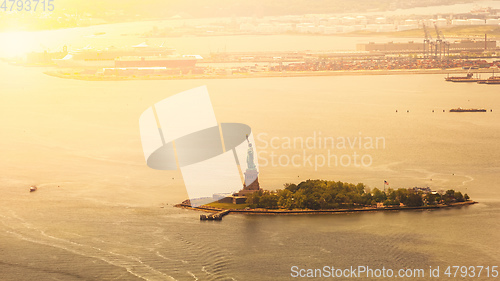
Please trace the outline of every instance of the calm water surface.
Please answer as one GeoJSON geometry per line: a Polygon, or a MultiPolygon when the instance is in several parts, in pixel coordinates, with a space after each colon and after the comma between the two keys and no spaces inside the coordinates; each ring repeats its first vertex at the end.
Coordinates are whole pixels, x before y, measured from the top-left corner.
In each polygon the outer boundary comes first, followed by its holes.
{"type": "Polygon", "coordinates": [[[497,179],[500,169],[500,98],[497,86],[444,83],[442,75],[355,76],[210,80],[96,82],[65,80],[47,76],[38,68],[22,68],[0,64],[0,116],[3,120],[0,124],[0,199],[0,280],[216,280],[290,280],[290,267],[313,268],[326,266],[345,267],[364,265],[374,268],[425,268],[430,266],[477,265],[500,265],[500,226],[500,186],[497,179]],[[218,122],[244,122],[254,129],[259,157],[261,186],[268,189],[281,188],[283,183],[317,178],[367,184],[371,188],[382,188],[384,179],[393,187],[429,186],[437,190],[453,188],[468,194],[481,204],[450,210],[309,216],[255,216],[229,215],[221,222],[200,222],[198,212],[175,209],[171,206],[187,197],[180,172],[156,171],[145,166],[139,137],[138,118],[147,107],[171,95],[201,85],[207,85],[218,122]],[[341,149],[284,147],[286,138],[310,138],[315,137],[382,137],[386,145],[377,149],[351,148],[341,149]],[[289,165],[271,165],[271,152],[284,159],[304,152],[311,155],[340,155],[356,153],[369,156],[373,163],[365,167],[335,165],[316,167],[303,163],[297,167],[289,165]],[[494,110],[488,113],[454,114],[441,112],[455,107],[483,107],[494,110]],[[30,184],[38,184],[39,190],[31,195],[26,189],[30,184]],[[265,145],[273,139],[276,149],[265,145]]]}

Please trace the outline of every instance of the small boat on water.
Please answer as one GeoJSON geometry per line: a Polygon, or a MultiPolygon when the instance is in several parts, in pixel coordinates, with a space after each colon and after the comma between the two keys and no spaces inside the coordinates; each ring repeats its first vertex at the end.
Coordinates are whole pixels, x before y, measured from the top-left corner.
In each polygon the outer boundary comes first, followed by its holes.
{"type": "Polygon", "coordinates": [[[32,192],[36,191],[37,189],[38,188],[34,185],[32,185],[31,187],[30,185],[29,191],[32,192]]]}
{"type": "Polygon", "coordinates": [[[450,109],[449,112],[487,112],[487,110],[483,108],[475,109],[477,108],[466,109],[459,107],[460,108],[450,109]]]}
{"type": "Polygon", "coordinates": [[[448,77],[447,76],[446,81],[453,82],[457,82],[472,83],[476,83],[482,80],[478,78],[456,77],[448,77]]]}
{"type": "Polygon", "coordinates": [[[445,81],[454,82],[479,82],[480,80],[476,75],[476,78],[473,77],[473,73],[470,72],[471,69],[469,67],[469,70],[464,78],[464,76],[451,76],[450,78],[449,73],[447,77],[445,77],[445,81]]]}
{"type": "Polygon", "coordinates": [[[483,84],[500,84],[500,77],[496,79],[491,79],[485,80],[483,84]]]}
{"type": "Polygon", "coordinates": [[[481,84],[500,84],[500,76],[495,76],[495,74],[493,71],[493,75],[487,79],[485,80],[480,80],[476,83],[481,84]]]}

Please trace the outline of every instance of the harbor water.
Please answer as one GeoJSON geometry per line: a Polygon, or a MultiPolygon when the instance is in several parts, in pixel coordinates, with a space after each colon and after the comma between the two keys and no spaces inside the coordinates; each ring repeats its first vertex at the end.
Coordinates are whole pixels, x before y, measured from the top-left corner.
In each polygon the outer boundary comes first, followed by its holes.
{"type": "MultiPolygon", "coordinates": [[[[293,266],[308,268],[367,266],[372,268],[415,269],[441,266],[441,277],[447,266],[500,266],[500,185],[498,181],[500,170],[500,98],[497,85],[446,83],[441,75],[378,75],[236,79],[129,81],[83,81],[57,78],[42,74],[45,69],[14,66],[0,62],[0,156],[0,280],[290,280],[293,266]],[[369,187],[383,189],[385,179],[392,188],[420,186],[440,190],[454,189],[466,193],[480,204],[465,207],[430,211],[380,212],[358,214],[267,216],[230,214],[221,221],[199,221],[199,212],[172,207],[187,198],[181,172],[151,170],[145,163],[140,140],[138,122],[140,114],[151,105],[174,94],[202,85],[207,86],[218,122],[240,122],[252,127],[259,164],[259,181],[262,188],[272,190],[308,179],[323,179],[365,184],[369,187]],[[484,113],[449,113],[449,108],[487,108],[484,113]],[[321,145],[331,138],[338,142],[346,140],[346,147],[321,145]],[[373,147],[363,145],[371,138],[384,141],[373,147]],[[321,164],[321,157],[346,160],[321,164]],[[304,140],[304,145],[287,143],[291,139],[304,140]],[[356,165],[354,153],[365,159],[356,165]],[[28,192],[31,185],[38,186],[37,192],[28,192]]],[[[483,275],[473,280],[494,280],[483,275]]]]}

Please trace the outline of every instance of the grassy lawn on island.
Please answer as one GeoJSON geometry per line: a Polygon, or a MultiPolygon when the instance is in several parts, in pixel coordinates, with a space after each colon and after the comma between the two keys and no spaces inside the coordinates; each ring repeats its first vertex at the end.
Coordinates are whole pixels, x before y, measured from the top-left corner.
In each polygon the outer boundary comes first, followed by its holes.
{"type": "Polygon", "coordinates": [[[249,206],[247,205],[249,204],[241,204],[223,203],[214,202],[212,203],[206,204],[206,206],[222,209],[243,209],[249,206]]]}

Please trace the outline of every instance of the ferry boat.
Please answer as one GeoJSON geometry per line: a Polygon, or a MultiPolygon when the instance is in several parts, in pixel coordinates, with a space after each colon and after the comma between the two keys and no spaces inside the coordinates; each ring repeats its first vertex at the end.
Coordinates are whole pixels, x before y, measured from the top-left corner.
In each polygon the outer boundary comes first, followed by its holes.
{"type": "Polygon", "coordinates": [[[460,108],[450,109],[449,112],[486,112],[487,110],[483,108],[475,109],[476,108],[466,109],[459,107],[460,108]]]}

